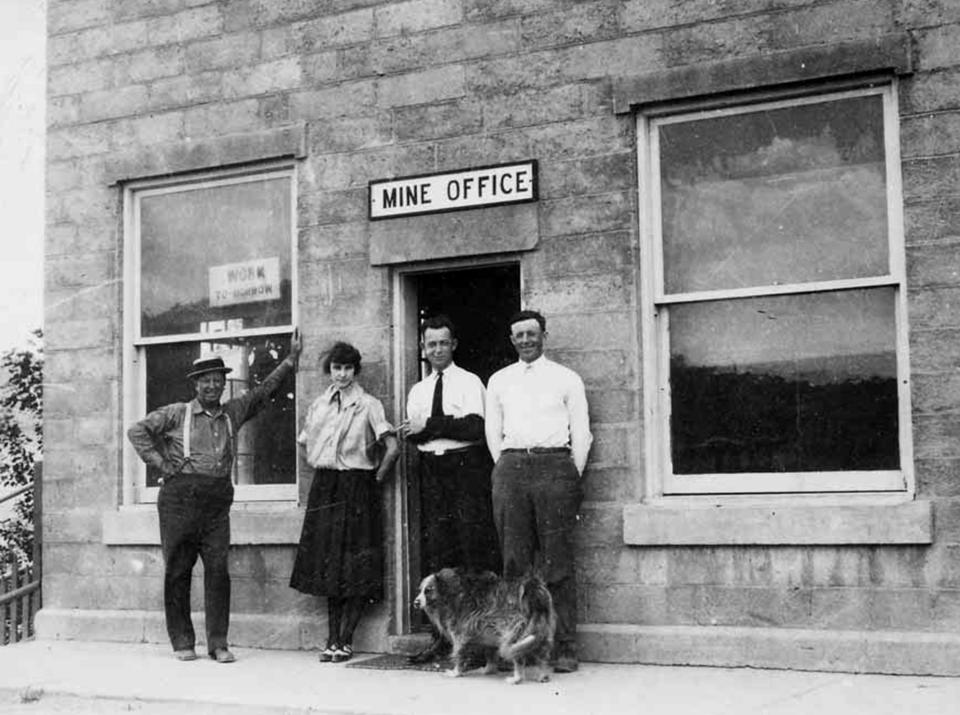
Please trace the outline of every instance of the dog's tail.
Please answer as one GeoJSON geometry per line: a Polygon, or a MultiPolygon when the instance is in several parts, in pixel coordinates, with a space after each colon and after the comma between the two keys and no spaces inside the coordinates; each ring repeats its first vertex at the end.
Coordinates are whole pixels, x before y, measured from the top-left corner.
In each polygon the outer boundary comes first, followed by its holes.
{"type": "Polygon", "coordinates": [[[501,657],[512,660],[523,657],[535,650],[552,644],[556,627],[556,616],[551,595],[544,581],[538,576],[529,576],[520,583],[519,604],[523,619],[515,639],[501,648],[500,653],[501,657]]]}
{"type": "Polygon", "coordinates": [[[500,656],[505,659],[515,660],[525,655],[533,650],[538,644],[539,638],[532,633],[528,633],[515,642],[505,646],[500,649],[500,656]]]}

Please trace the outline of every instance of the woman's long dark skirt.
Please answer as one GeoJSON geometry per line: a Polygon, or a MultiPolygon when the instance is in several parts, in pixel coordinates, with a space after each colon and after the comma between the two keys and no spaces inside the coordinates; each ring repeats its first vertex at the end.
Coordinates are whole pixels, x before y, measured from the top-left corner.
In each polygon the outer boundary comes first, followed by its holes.
{"type": "Polygon", "coordinates": [[[358,470],[345,471],[317,469],[314,474],[298,548],[289,585],[306,594],[341,597],[362,596],[379,601],[383,590],[382,519],[379,486],[372,471],[358,470]]]}

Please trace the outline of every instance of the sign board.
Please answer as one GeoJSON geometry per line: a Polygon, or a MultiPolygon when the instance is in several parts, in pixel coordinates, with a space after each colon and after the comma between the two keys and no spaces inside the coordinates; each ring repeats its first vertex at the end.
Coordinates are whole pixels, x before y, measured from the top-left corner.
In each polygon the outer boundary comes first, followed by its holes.
{"type": "Polygon", "coordinates": [[[369,215],[372,220],[450,211],[513,203],[531,202],[537,200],[537,165],[535,159],[525,162],[468,169],[438,174],[431,174],[373,181],[369,185],[369,215]]]}
{"type": "Polygon", "coordinates": [[[211,308],[245,303],[281,299],[279,257],[272,257],[209,267],[209,300],[211,308]]]}

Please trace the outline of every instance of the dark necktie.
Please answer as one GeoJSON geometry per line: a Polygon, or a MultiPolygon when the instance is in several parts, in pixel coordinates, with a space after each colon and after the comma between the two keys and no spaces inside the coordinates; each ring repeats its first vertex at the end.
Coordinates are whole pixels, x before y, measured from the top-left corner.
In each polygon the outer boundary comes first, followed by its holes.
{"type": "Polygon", "coordinates": [[[442,404],[443,398],[443,373],[439,372],[436,379],[432,402],[431,417],[444,416],[442,404]]]}
{"type": "Polygon", "coordinates": [[[337,410],[339,414],[341,407],[341,393],[339,390],[334,393],[332,401],[336,404],[337,410]]]}

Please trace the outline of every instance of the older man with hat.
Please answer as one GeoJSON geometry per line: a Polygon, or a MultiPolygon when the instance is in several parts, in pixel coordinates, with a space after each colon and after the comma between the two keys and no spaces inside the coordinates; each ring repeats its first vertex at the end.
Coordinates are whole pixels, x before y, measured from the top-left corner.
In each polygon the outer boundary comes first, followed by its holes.
{"type": "Polygon", "coordinates": [[[236,454],[235,435],[243,424],[259,412],[288,375],[295,370],[302,347],[299,331],[295,330],[291,339],[289,354],[257,387],[221,404],[227,373],[231,372],[220,357],[203,357],[195,361],[187,377],[193,379],[195,396],[190,402],[169,404],[155,410],[128,429],[128,437],[143,461],[159,470],[161,475],[158,505],[161,542],[165,565],[164,598],[167,631],[178,660],[196,660],[195,636],[190,613],[190,591],[193,567],[199,555],[203,562],[204,575],[206,645],[210,657],[220,663],[231,663],[236,659],[228,648],[227,636],[230,604],[230,579],[228,569],[230,533],[229,513],[233,498],[232,470],[236,454]]]}

